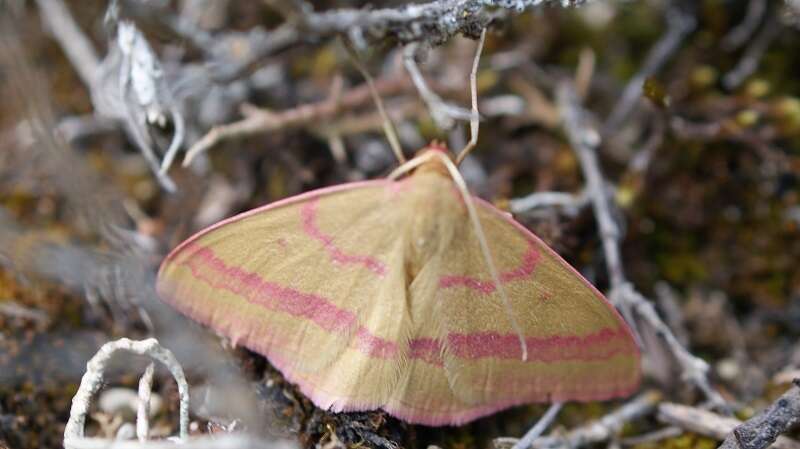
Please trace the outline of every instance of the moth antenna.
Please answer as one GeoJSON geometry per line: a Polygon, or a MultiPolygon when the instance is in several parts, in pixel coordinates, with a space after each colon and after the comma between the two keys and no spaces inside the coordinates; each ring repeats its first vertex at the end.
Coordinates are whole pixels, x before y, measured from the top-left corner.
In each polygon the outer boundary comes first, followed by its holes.
{"type": "MultiPolygon", "coordinates": [[[[522,354],[522,360],[526,361],[528,356],[527,345],[521,327],[517,321],[513,312],[510,301],[506,293],[493,260],[485,234],[483,230],[475,207],[465,181],[459,172],[457,167],[445,154],[438,152],[429,152],[413,159],[396,170],[397,171],[413,163],[418,159],[422,161],[416,163],[414,166],[419,165],[433,158],[439,158],[444,164],[453,180],[458,188],[466,206],[471,221],[474,227],[479,243],[480,249],[489,269],[491,277],[501,297],[505,309],[512,327],[519,338],[522,354]]],[[[405,170],[406,171],[413,169],[413,166],[405,170]]]]}
{"type": "Polygon", "coordinates": [[[342,40],[344,46],[353,63],[365,79],[367,83],[370,93],[377,107],[383,121],[383,128],[390,145],[398,160],[401,164],[407,162],[403,154],[402,149],[393,124],[385,109],[381,98],[374,84],[373,79],[362,62],[356,50],[348,38],[343,37],[342,40]]]}
{"type": "Polygon", "coordinates": [[[458,166],[477,144],[479,132],[479,122],[480,118],[477,101],[477,71],[485,40],[487,28],[483,28],[473,62],[470,78],[471,102],[471,108],[470,128],[471,136],[470,140],[464,148],[459,153],[456,160],[458,166]]]}

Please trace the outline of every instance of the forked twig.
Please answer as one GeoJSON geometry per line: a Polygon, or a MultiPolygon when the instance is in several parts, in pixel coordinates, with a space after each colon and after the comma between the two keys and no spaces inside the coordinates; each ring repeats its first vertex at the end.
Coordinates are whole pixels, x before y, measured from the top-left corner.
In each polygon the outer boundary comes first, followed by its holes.
{"type": "Polygon", "coordinates": [[[580,162],[599,229],[611,286],[609,298],[621,311],[630,325],[635,326],[637,321],[634,316],[651,326],[667,345],[681,367],[685,379],[695,385],[716,407],[723,407],[726,402],[710,385],[707,375],[709,367],[705,361],[691,354],[675,337],[669,328],[657,314],[651,302],[638,292],[625,276],[620,249],[621,235],[611,213],[612,204],[608,197],[606,184],[599,163],[596,152],[601,143],[600,135],[588,119],[588,112],[583,109],[571,82],[565,80],[557,87],[557,98],[568,139],[580,162]]]}
{"type": "Polygon", "coordinates": [[[457,120],[472,120],[472,115],[469,111],[457,106],[448,103],[429,87],[422,74],[415,60],[415,54],[418,47],[418,43],[413,43],[406,46],[403,51],[403,59],[404,65],[412,80],[420,96],[425,103],[431,116],[438,127],[443,130],[448,130],[452,129],[457,120]]]}
{"type": "Polygon", "coordinates": [[[86,447],[81,443],[84,439],[84,428],[87,414],[89,410],[92,396],[99,391],[103,384],[104,374],[114,354],[120,351],[125,351],[140,355],[147,356],[164,364],[168,369],[177,382],[180,401],[180,411],[179,438],[184,442],[188,436],[189,404],[189,394],[188,387],[183,370],[174,355],[167,349],[161,346],[156,339],[151,338],[146,340],[135,341],[124,338],[103,345],[87,364],[87,369],[82,379],[78,390],[73,398],[69,419],[64,430],[64,446],[68,449],[86,447]]]}

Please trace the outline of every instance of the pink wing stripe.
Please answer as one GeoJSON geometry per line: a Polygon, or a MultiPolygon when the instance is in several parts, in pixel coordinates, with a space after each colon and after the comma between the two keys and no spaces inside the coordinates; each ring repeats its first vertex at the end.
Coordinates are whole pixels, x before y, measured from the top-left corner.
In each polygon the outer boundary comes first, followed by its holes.
{"type": "MultiPolygon", "coordinates": [[[[532,273],[542,256],[533,242],[530,242],[528,249],[517,268],[499,274],[500,281],[504,284],[519,279],[524,279],[532,273]]],[[[471,276],[463,275],[445,275],[440,278],[439,286],[444,289],[456,287],[464,287],[478,291],[486,294],[490,294],[494,292],[496,288],[494,281],[490,280],[482,280],[471,276]]]]}
{"type": "MultiPolygon", "coordinates": [[[[213,250],[193,242],[183,250],[190,252],[177,263],[188,267],[194,276],[215,288],[231,292],[254,304],[310,320],[328,332],[346,334],[355,329],[354,347],[371,357],[388,359],[396,357],[399,351],[397,343],[372,334],[366,327],[358,325],[355,314],[337,306],[328,299],[318,295],[303,292],[263,280],[259,275],[226,264],[214,254],[213,250]]],[[[574,336],[530,337],[525,339],[530,350],[529,360],[546,362],[570,360],[583,361],[605,360],[619,353],[635,351],[625,329],[621,328],[616,330],[606,329],[581,337],[574,336]],[[605,345],[617,339],[622,345],[605,345]]],[[[468,334],[450,334],[447,338],[447,345],[455,356],[466,359],[478,359],[486,357],[509,359],[521,358],[520,347],[516,334],[480,333],[468,334]]],[[[409,357],[437,365],[442,365],[440,341],[428,338],[416,338],[409,341],[409,357]]]]}
{"type": "Polygon", "coordinates": [[[322,232],[317,225],[316,221],[319,198],[318,196],[307,201],[301,208],[301,214],[304,232],[309,236],[323,244],[325,248],[334,262],[346,265],[351,264],[362,265],[374,273],[379,276],[384,276],[387,272],[386,266],[381,262],[373,257],[367,256],[347,254],[335,245],[333,237],[322,232]]]}

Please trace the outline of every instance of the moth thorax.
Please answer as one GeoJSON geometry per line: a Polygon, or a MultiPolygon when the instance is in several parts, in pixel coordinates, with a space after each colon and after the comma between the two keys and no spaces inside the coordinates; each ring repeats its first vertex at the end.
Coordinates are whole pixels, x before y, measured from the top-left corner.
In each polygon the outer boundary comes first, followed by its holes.
{"type": "MultiPolygon", "coordinates": [[[[450,177],[447,167],[442,159],[438,157],[434,157],[420,165],[415,171],[416,173],[427,172],[436,172],[446,177],[450,177]]],[[[418,157],[430,152],[434,152],[443,154],[453,162],[452,154],[443,146],[436,146],[432,145],[420,150],[417,154],[418,157]]]]}
{"type": "Polygon", "coordinates": [[[418,173],[414,180],[417,188],[412,201],[414,212],[410,215],[407,233],[406,269],[413,276],[426,265],[437,259],[452,241],[456,226],[463,218],[460,211],[461,207],[453,193],[453,185],[449,177],[428,170],[418,173]]]}

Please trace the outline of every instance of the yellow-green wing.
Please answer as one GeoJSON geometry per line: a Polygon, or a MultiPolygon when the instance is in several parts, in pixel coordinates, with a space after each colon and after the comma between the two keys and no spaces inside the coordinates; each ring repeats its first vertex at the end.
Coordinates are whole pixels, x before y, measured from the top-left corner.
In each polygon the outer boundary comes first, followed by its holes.
{"type": "Polygon", "coordinates": [[[403,334],[406,286],[402,260],[402,242],[396,238],[398,225],[405,217],[394,205],[398,197],[394,182],[374,181],[315,191],[245,213],[214,226],[189,239],[169,255],[160,269],[157,285],[160,296],[183,313],[238,343],[264,355],[320,407],[336,410],[360,410],[382,407],[402,370],[404,346],[398,343],[398,335],[403,334]]]}
{"type": "Polygon", "coordinates": [[[540,240],[510,217],[487,203],[476,199],[477,210],[515,319],[523,330],[527,348],[527,360],[523,361],[521,345],[511,323],[496,285],[488,274],[487,264],[478,244],[474,228],[467,219],[461,220],[445,253],[438,279],[438,313],[446,319],[442,337],[446,348],[443,362],[450,388],[457,399],[478,408],[536,402],[601,400],[628,395],[638,387],[640,375],[639,351],[629,329],[617,312],[594,287],[540,240]]]}

